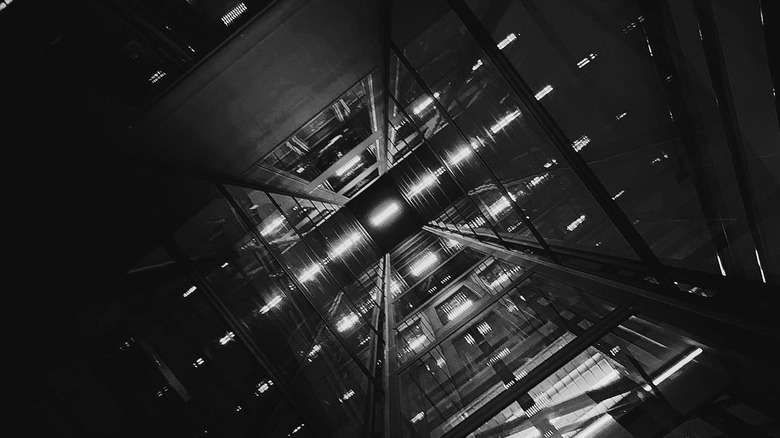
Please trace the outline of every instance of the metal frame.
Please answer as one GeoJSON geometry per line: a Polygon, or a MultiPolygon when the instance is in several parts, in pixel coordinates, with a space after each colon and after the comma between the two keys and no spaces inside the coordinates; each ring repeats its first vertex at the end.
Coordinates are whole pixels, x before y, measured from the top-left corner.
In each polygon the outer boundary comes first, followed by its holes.
{"type": "Polygon", "coordinates": [[[250,334],[227,307],[212,288],[207,278],[200,273],[186,253],[171,236],[163,235],[161,238],[163,247],[169,252],[173,259],[182,264],[195,283],[203,292],[207,299],[231,330],[268,374],[281,391],[287,400],[304,420],[312,423],[312,432],[319,436],[323,436],[324,429],[314,413],[309,411],[303,404],[299,403],[292,390],[282,376],[283,374],[254,342],[250,334]]]}
{"type": "Polygon", "coordinates": [[[575,358],[595,342],[618,326],[632,315],[635,311],[632,305],[622,305],[597,321],[590,327],[537,366],[529,371],[525,376],[488,402],[444,434],[442,438],[464,437],[492,418],[507,406],[542,382],[549,376],[575,358]]]}
{"type": "Polygon", "coordinates": [[[266,250],[282,268],[292,282],[315,311],[322,321],[325,326],[330,330],[334,337],[362,372],[371,380],[372,376],[367,368],[342,338],[327,317],[315,303],[314,299],[310,295],[310,291],[299,282],[296,276],[292,273],[282,257],[265,239],[258,231],[252,220],[241,207],[223,185],[217,185],[218,189],[227,200],[237,215],[244,223],[249,232],[257,241],[261,243],[266,250]]]}
{"type": "Polygon", "coordinates": [[[670,280],[660,261],[614,200],[593,171],[571,145],[572,143],[548,111],[535,97],[533,92],[514,66],[497,46],[491,35],[477,17],[463,0],[446,0],[449,5],[507,83],[509,87],[537,122],[562,156],[637,255],[651,268],[658,282],[669,291],[679,291],[675,284],[670,280]]]}
{"type": "MultiPolygon", "coordinates": [[[[474,150],[473,153],[478,159],[483,169],[496,187],[509,202],[515,212],[520,218],[523,223],[534,236],[550,258],[558,263],[558,259],[545,240],[519,205],[485,161],[478,151],[474,150]]],[[[398,47],[393,44],[392,48],[395,55],[413,77],[417,84],[432,101],[439,112],[445,119],[449,125],[453,127],[461,138],[466,144],[470,144],[469,140],[460,127],[450,115],[446,108],[435,95],[398,47]]],[[[445,164],[448,170],[454,177],[455,175],[447,162],[439,157],[445,164]]],[[[412,120],[404,111],[408,119],[412,120]]]]}

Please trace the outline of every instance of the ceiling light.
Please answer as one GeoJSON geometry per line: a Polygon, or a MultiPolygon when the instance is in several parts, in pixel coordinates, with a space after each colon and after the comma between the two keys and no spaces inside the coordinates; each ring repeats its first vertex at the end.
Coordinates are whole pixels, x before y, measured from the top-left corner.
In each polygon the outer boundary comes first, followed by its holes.
{"type": "Polygon", "coordinates": [[[418,276],[424,273],[428,269],[438,262],[439,258],[436,253],[429,252],[421,257],[411,265],[410,270],[413,276],[418,276]]]}
{"type": "Polygon", "coordinates": [[[490,130],[494,135],[505,127],[512,121],[521,115],[520,110],[516,110],[501,118],[499,121],[490,127],[490,130]]]}
{"type": "Polygon", "coordinates": [[[400,205],[396,202],[390,202],[374,215],[370,220],[371,225],[376,226],[382,225],[389,219],[395,215],[400,211],[400,205]]]}

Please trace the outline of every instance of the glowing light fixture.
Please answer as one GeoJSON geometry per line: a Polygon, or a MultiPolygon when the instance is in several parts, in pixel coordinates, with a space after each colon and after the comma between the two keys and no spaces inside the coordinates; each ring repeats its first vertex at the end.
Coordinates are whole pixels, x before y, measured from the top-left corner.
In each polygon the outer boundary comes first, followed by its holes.
{"type": "Polygon", "coordinates": [[[548,94],[553,91],[553,87],[551,85],[547,85],[540,90],[540,91],[535,94],[535,99],[540,100],[548,94]]]}
{"type": "Polygon", "coordinates": [[[567,225],[566,229],[571,232],[575,230],[578,227],[585,221],[587,217],[583,214],[568,225],[567,225]]]}
{"type": "Polygon", "coordinates": [[[261,236],[267,236],[272,233],[276,230],[283,224],[284,220],[284,216],[279,216],[271,221],[268,225],[261,230],[261,236]]]}
{"type": "Polygon", "coordinates": [[[498,49],[503,49],[511,43],[517,39],[517,38],[516,34],[512,33],[510,33],[501,41],[497,44],[498,49]]]}
{"type": "Polygon", "coordinates": [[[228,26],[247,11],[247,7],[244,3],[240,3],[232,9],[221,18],[222,21],[225,26],[228,26]]]}
{"type": "Polygon", "coordinates": [[[354,390],[350,389],[344,393],[340,398],[341,401],[343,402],[355,395],[355,394],[354,390]]]}
{"type": "Polygon", "coordinates": [[[456,165],[465,159],[472,155],[472,149],[477,149],[472,146],[472,148],[465,147],[460,149],[453,155],[448,160],[451,165],[456,165]]]}
{"type": "Polygon", "coordinates": [[[338,331],[343,332],[347,331],[353,327],[359,320],[359,316],[354,313],[351,313],[341,318],[337,323],[336,327],[338,331]]]}
{"type": "MultiPolygon", "coordinates": [[[[433,103],[433,98],[429,97],[427,97],[422,101],[414,108],[413,107],[413,112],[415,115],[419,115],[421,113],[429,106],[433,103]]],[[[436,91],[433,95],[437,100],[441,93],[437,92],[436,91]]]]}
{"type": "Polygon", "coordinates": [[[625,193],[625,190],[621,190],[612,197],[613,200],[615,200],[621,196],[625,193]]]}
{"type": "Polygon", "coordinates": [[[361,237],[360,233],[356,232],[350,235],[344,240],[331,250],[328,255],[331,259],[339,256],[344,253],[356,243],[361,237]]]}
{"type": "Polygon", "coordinates": [[[428,252],[412,264],[410,268],[411,274],[415,276],[419,276],[439,261],[439,258],[437,254],[432,252],[428,252]]]}
{"type": "Polygon", "coordinates": [[[282,300],[282,296],[280,295],[276,295],[268,301],[269,302],[260,308],[260,313],[263,314],[267,313],[269,310],[277,306],[282,300]]]}
{"type": "Polygon", "coordinates": [[[414,416],[409,420],[413,423],[415,423],[421,420],[425,417],[424,412],[420,411],[414,416]]]}
{"type": "Polygon", "coordinates": [[[316,274],[320,272],[322,268],[320,264],[315,264],[302,273],[298,280],[303,283],[304,282],[311,280],[316,274]]]}
{"type": "Polygon", "coordinates": [[[359,155],[354,157],[349,160],[335,172],[336,176],[340,177],[346,174],[350,170],[356,166],[361,162],[361,158],[359,155]]]}
{"type": "Polygon", "coordinates": [[[374,226],[378,226],[383,224],[389,219],[395,215],[400,211],[400,205],[396,202],[389,203],[375,215],[370,219],[370,223],[374,226]]]}
{"type": "Polygon", "coordinates": [[[416,184],[412,187],[407,195],[410,197],[413,197],[419,194],[424,190],[433,185],[437,182],[439,176],[443,174],[445,170],[442,166],[432,173],[429,173],[425,176],[416,184]]]}
{"type": "Polygon", "coordinates": [[[574,141],[572,145],[574,149],[578,152],[584,148],[591,140],[587,135],[583,135],[574,141]]]}
{"type": "Polygon", "coordinates": [[[761,264],[761,260],[759,256],[758,250],[756,248],[755,252],[756,258],[760,272],[762,278],[762,282],[767,283],[763,269],[761,264]]]}
{"type": "MultiPolygon", "coordinates": [[[[652,380],[653,384],[657,386],[694,359],[704,351],[700,348],[696,348],[696,349],[687,355],[671,367],[652,380]]],[[[646,391],[650,391],[651,389],[649,385],[646,385],[642,388],[646,391]]]]}
{"type": "Polygon", "coordinates": [[[222,345],[225,345],[234,340],[235,335],[232,331],[227,333],[224,336],[219,339],[219,343],[222,345]]]}
{"type": "Polygon", "coordinates": [[[162,79],[166,74],[165,72],[161,70],[157,70],[151,77],[150,75],[149,82],[151,83],[155,83],[162,79]]]}
{"type": "Polygon", "coordinates": [[[494,134],[498,133],[498,132],[504,128],[515,119],[521,115],[520,110],[515,110],[501,118],[499,121],[490,127],[490,131],[494,134]]]}
{"type": "Polygon", "coordinates": [[[195,286],[191,286],[188,290],[183,293],[183,297],[187,297],[197,290],[197,287],[195,286]]]}
{"type": "Polygon", "coordinates": [[[459,305],[451,310],[448,314],[448,321],[452,321],[461,315],[466,311],[473,305],[473,300],[467,299],[459,304],[459,305]]]}

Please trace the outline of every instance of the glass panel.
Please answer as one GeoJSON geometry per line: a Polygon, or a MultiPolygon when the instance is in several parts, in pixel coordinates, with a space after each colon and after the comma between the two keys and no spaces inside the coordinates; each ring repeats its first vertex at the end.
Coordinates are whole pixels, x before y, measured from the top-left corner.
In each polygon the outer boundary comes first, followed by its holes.
{"type": "Polygon", "coordinates": [[[400,374],[401,399],[409,401],[402,406],[403,415],[419,433],[437,437],[511,385],[613,308],[607,303],[588,297],[576,289],[535,273],[502,297],[462,328],[447,337],[427,353],[411,362],[400,374]]]}
{"type": "MultiPolygon", "coordinates": [[[[763,241],[774,228],[766,222],[754,221],[756,237],[752,236],[746,212],[757,211],[771,199],[780,199],[780,187],[765,169],[778,155],[775,150],[758,159],[756,153],[771,138],[778,138],[776,111],[770,103],[772,97],[764,46],[758,1],[750,1],[738,8],[714,2],[712,22],[703,11],[709,6],[692,7],[690,3],[677,3],[650,9],[640,2],[607,1],[597,9],[562,1],[530,1],[504,4],[499,20],[483,2],[469,2],[493,31],[494,40],[499,43],[512,34],[515,39],[502,49],[548,110],[639,231],[664,263],[761,281],[766,279],[765,266],[760,267],[754,238],[763,241]],[[735,47],[736,41],[753,40],[756,51],[747,61],[735,47]],[[740,158],[755,165],[750,176],[740,177],[740,158]],[[750,186],[746,178],[762,179],[763,184],[740,194],[740,184],[750,186]],[[723,83],[710,69],[720,69],[739,80],[723,83]],[[734,116],[725,116],[733,103],[717,91],[724,86],[734,98],[734,116]],[[708,31],[708,25],[728,31],[719,39],[708,31]],[[738,138],[728,138],[731,122],[736,126],[738,138]],[[748,129],[753,140],[749,145],[740,129],[748,129]],[[756,81],[747,79],[746,71],[753,71],[756,81]],[[730,55],[720,60],[719,52],[730,55]]],[[[606,241],[599,236],[589,242],[606,241]]],[[[770,250],[772,259],[778,252],[770,250]]]]}
{"type": "Polygon", "coordinates": [[[633,317],[602,338],[508,406],[470,435],[476,437],[606,436],[625,437],[660,436],[732,436],[751,435],[771,424],[770,415],[763,414],[764,406],[749,401],[757,410],[744,403],[751,399],[739,382],[738,374],[753,369],[735,361],[706,346],[697,343],[668,328],[639,317],[633,317]],[[751,417],[748,422],[735,421],[727,406],[740,406],[740,412],[751,417]]]}
{"type": "MultiPolygon", "coordinates": [[[[448,110],[465,136],[453,135],[449,141],[438,144],[454,160],[459,157],[457,167],[465,172],[474,166],[479,166],[479,156],[529,217],[544,238],[567,246],[629,257],[636,257],[578,179],[557,175],[567,173],[566,164],[541,128],[528,114],[528,110],[509,92],[509,88],[497,71],[482,55],[476,43],[463,28],[454,13],[447,13],[405,49],[405,55],[448,110]],[[591,234],[591,239],[581,239],[584,233],[591,234]],[[552,177],[544,174],[556,170],[552,177]],[[575,227],[580,229],[575,233],[570,230],[575,227]]],[[[491,180],[485,179],[480,183],[469,186],[481,189],[487,185],[488,190],[479,192],[478,197],[486,216],[514,214],[501,190],[490,189],[491,180]]],[[[516,216],[504,220],[499,216],[504,230],[522,236],[530,236],[516,216]]],[[[537,99],[545,99],[552,90],[542,87],[537,99]]],[[[467,181],[467,173],[456,175],[459,180],[467,181]]],[[[516,39],[509,39],[505,46],[513,45],[516,39]]],[[[447,126],[438,132],[443,132],[454,127],[447,126]]]]}

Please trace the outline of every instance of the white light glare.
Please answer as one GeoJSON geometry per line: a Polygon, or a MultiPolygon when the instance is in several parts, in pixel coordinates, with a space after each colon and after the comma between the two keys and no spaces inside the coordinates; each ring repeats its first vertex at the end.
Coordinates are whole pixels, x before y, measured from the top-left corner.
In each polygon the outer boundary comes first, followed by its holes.
{"type": "Polygon", "coordinates": [[[435,253],[429,252],[424,255],[412,264],[410,268],[411,274],[415,276],[419,276],[439,261],[439,256],[435,253]]]}
{"type": "Polygon", "coordinates": [[[472,148],[465,147],[458,150],[455,154],[450,157],[449,162],[452,165],[456,165],[460,162],[472,155],[472,148]]]}
{"type": "Polygon", "coordinates": [[[282,300],[282,296],[280,295],[276,295],[268,301],[268,303],[260,308],[260,313],[263,314],[267,313],[269,310],[277,306],[282,300]]]}
{"type": "Polygon", "coordinates": [[[354,390],[350,389],[344,393],[340,398],[340,399],[342,402],[347,400],[353,396],[355,395],[355,394],[354,390]]]}
{"type": "Polygon", "coordinates": [[[340,177],[347,173],[348,171],[357,165],[361,162],[361,157],[359,156],[355,156],[349,160],[342,166],[337,170],[335,174],[340,177]]]}
{"type": "Polygon", "coordinates": [[[281,226],[284,221],[284,217],[283,216],[279,216],[271,221],[268,225],[261,230],[261,235],[263,236],[267,236],[272,233],[281,226]]]}
{"type": "Polygon", "coordinates": [[[573,142],[573,148],[578,152],[584,148],[591,140],[587,135],[583,135],[573,142]]]}
{"type": "Polygon", "coordinates": [[[165,72],[161,70],[157,70],[149,79],[150,83],[156,83],[161,79],[167,74],[165,72]]]}
{"type": "Polygon", "coordinates": [[[461,315],[473,305],[473,300],[467,299],[448,313],[448,321],[452,321],[461,315]]]}
{"type": "Polygon", "coordinates": [[[510,33],[501,41],[497,44],[497,45],[499,49],[503,49],[511,43],[517,39],[517,37],[514,33],[510,33]]]}
{"type": "MultiPolygon", "coordinates": [[[[652,380],[653,384],[657,386],[694,359],[704,351],[700,348],[696,348],[695,350],[690,353],[670,368],[652,380]]],[[[650,391],[651,389],[649,385],[646,385],[642,388],[646,391],[650,391]]]]}
{"type": "Polygon", "coordinates": [[[489,287],[494,290],[496,287],[501,285],[502,283],[510,278],[510,273],[508,272],[503,272],[502,274],[497,277],[494,281],[490,283],[489,287]]]}
{"type": "Polygon", "coordinates": [[[312,279],[322,268],[320,264],[315,264],[301,274],[301,276],[297,279],[302,283],[312,279]]]}
{"type": "MultiPolygon", "coordinates": [[[[426,97],[424,100],[413,109],[413,114],[418,115],[424,111],[429,105],[433,103],[433,99],[430,97],[426,97]]],[[[433,95],[437,100],[440,95],[440,92],[436,92],[433,95]]]]}
{"type": "Polygon", "coordinates": [[[361,237],[360,233],[356,232],[348,237],[338,245],[332,249],[329,253],[329,257],[332,259],[344,253],[358,241],[359,241],[361,237]]]}
{"type": "Polygon", "coordinates": [[[228,262],[224,262],[221,266],[221,268],[226,268],[230,265],[229,264],[228,262]]]}
{"type": "MultiPolygon", "coordinates": [[[[497,217],[501,213],[506,210],[510,208],[510,202],[508,198],[503,195],[500,199],[490,206],[488,207],[488,211],[493,217],[497,217]]],[[[515,199],[514,195],[510,194],[511,199],[515,199]]]]}
{"type": "Polygon", "coordinates": [[[520,115],[521,114],[519,110],[516,110],[506,115],[502,118],[495,124],[490,127],[490,131],[494,134],[501,130],[520,115]]]}
{"type": "Polygon", "coordinates": [[[760,272],[762,278],[762,282],[767,283],[764,272],[762,267],[761,262],[758,251],[756,248],[755,252],[756,258],[760,272]]]}
{"type": "Polygon", "coordinates": [[[422,346],[427,340],[427,337],[424,335],[422,335],[410,341],[408,346],[409,350],[413,351],[418,348],[422,346]]]}
{"type": "Polygon", "coordinates": [[[412,417],[410,421],[413,423],[415,423],[421,420],[425,417],[424,413],[421,411],[422,412],[418,412],[414,417],[412,417]]]}
{"type": "Polygon", "coordinates": [[[411,188],[408,194],[410,198],[415,196],[419,194],[424,190],[429,187],[433,185],[437,182],[439,176],[443,174],[445,170],[443,167],[439,167],[434,173],[430,173],[425,176],[416,184],[411,188]]]}
{"type": "Polygon", "coordinates": [[[393,202],[388,204],[380,211],[374,216],[369,220],[373,226],[378,226],[384,223],[391,217],[397,213],[400,209],[400,206],[397,202],[393,202]]]}
{"type": "Polygon", "coordinates": [[[303,423],[299,425],[289,434],[288,433],[288,437],[298,432],[305,424],[303,423]]]}
{"type": "Polygon", "coordinates": [[[345,316],[338,321],[336,327],[339,332],[344,332],[350,329],[359,321],[359,317],[353,313],[349,313],[351,314],[345,316]]]}
{"type": "Polygon", "coordinates": [[[539,92],[535,94],[535,99],[540,100],[548,94],[553,91],[553,87],[550,85],[546,85],[546,86],[542,88],[539,92]]]}
{"type": "Polygon", "coordinates": [[[612,197],[613,200],[615,200],[621,196],[625,193],[625,190],[621,190],[612,197]]]}
{"type": "Polygon", "coordinates": [[[219,343],[222,345],[225,345],[234,340],[235,335],[233,332],[229,332],[219,339],[219,343]]]}
{"type": "Polygon", "coordinates": [[[232,9],[221,18],[221,19],[225,26],[228,26],[245,12],[247,11],[246,5],[244,3],[240,3],[232,9]]]}
{"type": "Polygon", "coordinates": [[[566,227],[569,232],[573,231],[578,227],[585,221],[587,217],[584,214],[582,215],[576,219],[566,227]]]}
{"type": "Polygon", "coordinates": [[[578,68],[582,68],[586,65],[588,64],[597,57],[597,54],[591,53],[578,62],[577,63],[578,68]]]}
{"type": "Polygon", "coordinates": [[[263,393],[270,389],[270,388],[273,384],[273,380],[267,380],[269,381],[262,382],[258,384],[258,391],[259,393],[263,393]]]}
{"type": "Polygon", "coordinates": [[[716,257],[720,271],[723,277],[727,275],[723,265],[720,257],[719,254],[716,253],[716,257]]]}
{"type": "Polygon", "coordinates": [[[183,297],[187,297],[191,294],[196,291],[197,287],[195,286],[191,286],[188,290],[183,293],[183,297]]]}
{"type": "Polygon", "coordinates": [[[475,71],[483,65],[483,63],[481,59],[478,59],[476,63],[472,66],[472,71],[475,71]]]}

